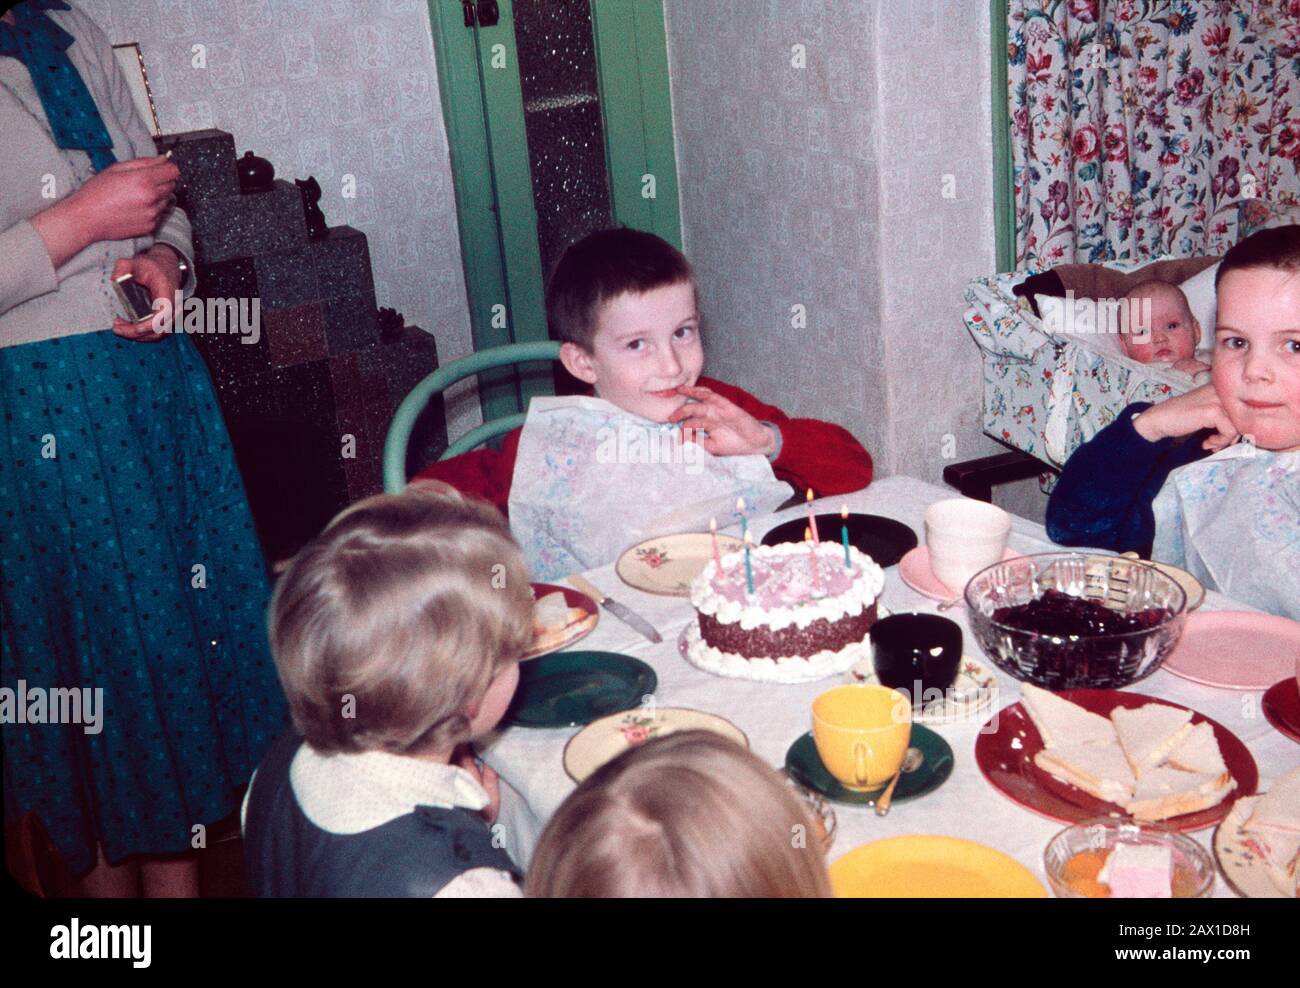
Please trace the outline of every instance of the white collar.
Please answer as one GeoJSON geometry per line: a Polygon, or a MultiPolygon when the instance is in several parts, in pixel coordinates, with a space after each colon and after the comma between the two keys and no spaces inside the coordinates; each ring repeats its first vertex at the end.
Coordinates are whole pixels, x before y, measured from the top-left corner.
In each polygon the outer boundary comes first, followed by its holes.
{"type": "Polygon", "coordinates": [[[372,829],[413,811],[416,806],[459,807],[477,811],[489,805],[488,794],[469,772],[459,767],[381,751],[321,754],[305,743],[301,745],[290,766],[290,782],[302,810],[314,824],[332,833],[350,834],[372,829]]]}

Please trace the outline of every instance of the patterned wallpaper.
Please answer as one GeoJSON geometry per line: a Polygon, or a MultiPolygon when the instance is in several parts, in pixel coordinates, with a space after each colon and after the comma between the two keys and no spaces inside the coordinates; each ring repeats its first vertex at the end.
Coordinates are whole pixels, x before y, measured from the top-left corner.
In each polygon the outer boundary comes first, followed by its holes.
{"type": "MultiPolygon", "coordinates": [[[[945,463],[1005,451],[980,431],[980,354],[961,323],[966,281],[994,269],[988,4],[913,0],[710,0],[665,0],[685,248],[699,272],[709,372],[754,391],[791,413],[837,420],[865,442],[882,475],[905,472],[940,484],[945,463]],[[793,305],[806,307],[806,329],[791,324],[793,305]]],[[[998,502],[1012,511],[1041,519],[1043,497],[1031,482],[999,491],[998,502]]]]}
{"type": "MultiPolygon", "coordinates": [[[[76,0],[116,43],[137,41],[141,46],[164,133],[216,127],[234,134],[238,154],[250,149],[271,161],[283,179],[316,175],[323,189],[322,208],[330,224],[349,224],[368,234],[379,304],[397,308],[412,323],[435,334],[442,363],[469,353],[472,346],[446,134],[441,109],[426,0],[76,0]],[[355,176],[356,198],[342,197],[344,175],[355,176]],[[202,45],[207,67],[194,68],[194,45],[202,45]]],[[[481,421],[477,403],[464,389],[451,395],[448,411],[453,436],[481,421]]]]}

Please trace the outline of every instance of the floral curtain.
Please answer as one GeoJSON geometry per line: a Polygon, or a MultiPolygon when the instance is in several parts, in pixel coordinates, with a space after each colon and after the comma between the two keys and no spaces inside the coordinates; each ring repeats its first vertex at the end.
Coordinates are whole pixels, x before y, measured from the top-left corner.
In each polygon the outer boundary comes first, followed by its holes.
{"type": "Polygon", "coordinates": [[[1294,205],[1300,196],[1300,0],[1008,0],[1009,85],[1018,267],[1224,252],[1237,239],[1238,205],[1253,198],[1294,205]]]}

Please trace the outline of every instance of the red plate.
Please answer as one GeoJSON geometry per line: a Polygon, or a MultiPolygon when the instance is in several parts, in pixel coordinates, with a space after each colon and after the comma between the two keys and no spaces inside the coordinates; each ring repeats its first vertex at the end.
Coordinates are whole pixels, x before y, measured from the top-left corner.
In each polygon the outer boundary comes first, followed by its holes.
{"type": "Polygon", "coordinates": [[[1300,742],[1300,684],[1295,677],[1288,677],[1269,688],[1264,695],[1262,705],[1266,718],[1278,731],[1295,741],[1300,742]]]}
{"type": "Polygon", "coordinates": [[[561,585],[544,583],[532,583],[534,598],[538,599],[556,591],[563,592],[568,608],[581,608],[592,615],[596,615],[596,620],[559,641],[546,648],[533,648],[521,655],[521,661],[538,657],[565,648],[590,634],[594,629],[599,620],[599,607],[593,599],[571,587],[561,585]]]}
{"type": "MultiPolygon", "coordinates": [[[[1032,759],[1043,747],[1040,735],[1019,701],[1007,707],[982,727],[975,746],[976,763],[989,782],[1006,796],[1035,813],[1063,822],[1080,822],[1124,811],[1114,804],[1098,799],[1040,769],[1032,759]]],[[[1210,723],[1230,774],[1237,784],[1220,803],[1200,811],[1166,819],[1161,824],[1180,831],[1193,831],[1212,826],[1227,816],[1236,798],[1255,794],[1258,784],[1258,768],[1248,749],[1230,730],[1193,710],[1192,723],[1210,723]]],[[[1156,702],[1185,710],[1181,705],[1146,695],[1115,690],[1071,689],[1056,694],[1106,718],[1117,705],[1132,709],[1156,702]]]]}

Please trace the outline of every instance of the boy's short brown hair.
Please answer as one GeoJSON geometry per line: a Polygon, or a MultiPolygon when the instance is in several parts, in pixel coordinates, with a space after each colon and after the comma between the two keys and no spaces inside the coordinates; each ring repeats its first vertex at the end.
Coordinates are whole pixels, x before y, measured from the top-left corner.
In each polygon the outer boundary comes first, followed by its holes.
{"type": "Polygon", "coordinates": [[[467,708],[480,700],[495,674],[522,654],[531,641],[533,602],[526,565],[500,513],[484,502],[465,498],[444,484],[415,484],[402,494],[373,496],[348,508],[297,555],[279,581],[270,608],[270,642],[296,730],[317,750],[325,753],[376,749],[407,754],[450,748],[468,736],[467,708]]]}
{"type": "Polygon", "coordinates": [[[600,309],[606,302],[624,293],[640,294],[659,288],[695,280],[693,268],[680,250],[654,234],[625,227],[596,231],[569,245],[555,266],[546,288],[546,312],[553,336],[561,341],[574,343],[591,352],[600,309]]]}
{"type": "Polygon", "coordinates": [[[1300,273],[1300,225],[1291,224],[1259,231],[1232,247],[1225,255],[1218,269],[1215,279],[1216,289],[1226,274],[1234,270],[1253,268],[1268,268],[1293,273],[1300,273]]]}

